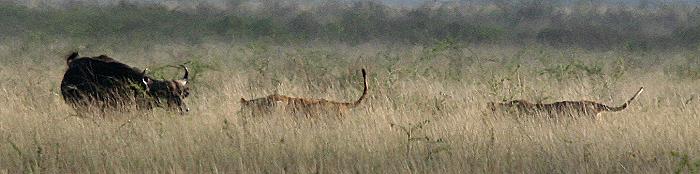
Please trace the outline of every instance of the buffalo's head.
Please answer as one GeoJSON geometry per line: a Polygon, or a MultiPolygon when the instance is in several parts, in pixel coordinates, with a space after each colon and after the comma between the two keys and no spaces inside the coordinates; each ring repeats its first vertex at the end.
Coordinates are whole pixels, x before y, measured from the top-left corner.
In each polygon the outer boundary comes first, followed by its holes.
{"type": "Polygon", "coordinates": [[[188,82],[189,72],[188,68],[183,65],[180,66],[185,70],[184,75],[182,79],[170,80],[156,80],[150,77],[146,76],[147,69],[143,71],[143,75],[142,82],[146,87],[146,91],[151,97],[155,98],[157,105],[161,106],[165,105],[166,107],[174,109],[177,108],[182,113],[189,111],[189,109],[183,99],[189,96],[189,88],[187,84],[188,82]]]}

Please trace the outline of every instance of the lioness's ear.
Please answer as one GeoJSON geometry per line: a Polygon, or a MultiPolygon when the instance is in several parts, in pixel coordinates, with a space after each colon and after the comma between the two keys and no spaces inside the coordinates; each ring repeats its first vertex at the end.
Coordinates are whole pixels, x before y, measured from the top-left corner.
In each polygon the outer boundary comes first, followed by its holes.
{"type": "Polygon", "coordinates": [[[486,107],[487,105],[487,109],[488,108],[494,109],[496,105],[496,103],[494,102],[487,102],[486,107]]]}
{"type": "Polygon", "coordinates": [[[240,101],[242,103],[246,102],[247,101],[243,98],[241,98],[240,101]]]}

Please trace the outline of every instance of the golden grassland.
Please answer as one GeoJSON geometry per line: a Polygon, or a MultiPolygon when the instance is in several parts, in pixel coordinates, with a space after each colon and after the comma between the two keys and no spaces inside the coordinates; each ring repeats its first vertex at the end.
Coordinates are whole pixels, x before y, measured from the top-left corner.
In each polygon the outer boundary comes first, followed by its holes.
{"type": "Polygon", "coordinates": [[[468,46],[442,43],[431,46],[372,44],[351,46],[339,44],[271,45],[263,42],[245,43],[206,43],[198,45],[158,44],[141,47],[79,46],[66,43],[49,43],[28,47],[20,41],[0,44],[0,132],[0,173],[124,173],[128,172],[207,173],[465,173],[660,173],[697,171],[700,167],[700,102],[697,98],[700,82],[693,77],[693,67],[699,51],[688,50],[657,52],[598,51],[542,47],[468,46]],[[192,110],[184,116],[159,109],[141,112],[97,114],[80,118],[60,97],[59,83],[66,68],[64,56],[77,47],[86,56],[105,54],[136,67],[156,69],[152,74],[169,78],[179,76],[177,69],[159,68],[188,61],[193,70],[192,95],[187,101],[192,110]],[[243,117],[238,102],[240,98],[258,98],[277,92],[285,95],[345,101],[355,100],[362,92],[360,68],[368,68],[370,89],[368,100],[339,120],[298,118],[282,113],[258,117],[243,117]],[[602,114],[597,120],[583,119],[558,121],[535,119],[517,119],[494,115],[486,111],[485,102],[513,99],[525,99],[537,102],[550,102],[562,100],[591,100],[613,105],[623,104],[641,85],[646,91],[623,112],[602,114]]]}

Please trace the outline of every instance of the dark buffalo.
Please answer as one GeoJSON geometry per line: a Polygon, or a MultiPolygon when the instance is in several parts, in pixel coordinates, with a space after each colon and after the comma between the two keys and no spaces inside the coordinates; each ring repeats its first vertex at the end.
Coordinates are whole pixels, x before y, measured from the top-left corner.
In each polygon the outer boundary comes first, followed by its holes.
{"type": "Polygon", "coordinates": [[[79,57],[78,52],[74,52],[66,58],[68,68],[64,75],[61,85],[61,92],[65,102],[77,109],[81,109],[95,107],[102,109],[111,108],[122,109],[129,106],[134,106],[139,109],[150,109],[155,106],[162,107],[169,109],[177,109],[182,113],[189,111],[183,99],[189,95],[189,89],[187,85],[189,72],[186,66],[181,66],[184,70],[184,78],[177,80],[156,80],[146,75],[146,70],[141,71],[138,69],[119,62],[107,56],[103,55],[95,57],[79,57]]]}

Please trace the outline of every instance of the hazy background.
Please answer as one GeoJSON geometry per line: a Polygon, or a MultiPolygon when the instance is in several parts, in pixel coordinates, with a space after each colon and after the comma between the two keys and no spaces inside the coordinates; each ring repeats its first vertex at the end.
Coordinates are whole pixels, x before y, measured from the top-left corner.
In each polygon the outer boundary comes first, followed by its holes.
{"type": "Polygon", "coordinates": [[[13,1],[0,3],[1,16],[0,38],[13,39],[17,38],[39,42],[55,40],[76,39],[70,41],[93,43],[98,41],[113,43],[128,43],[179,42],[193,44],[214,40],[226,42],[265,39],[278,43],[337,42],[352,44],[371,42],[415,44],[430,44],[440,41],[475,44],[492,44],[522,46],[534,43],[559,47],[577,47],[589,49],[618,49],[639,50],[695,48],[700,40],[700,10],[697,3],[685,1],[569,1],[543,0],[513,1],[415,1],[398,3],[391,1],[242,1],[133,1],[13,1]]]}

